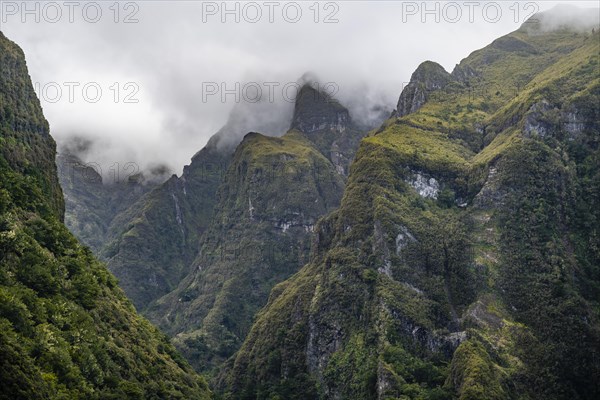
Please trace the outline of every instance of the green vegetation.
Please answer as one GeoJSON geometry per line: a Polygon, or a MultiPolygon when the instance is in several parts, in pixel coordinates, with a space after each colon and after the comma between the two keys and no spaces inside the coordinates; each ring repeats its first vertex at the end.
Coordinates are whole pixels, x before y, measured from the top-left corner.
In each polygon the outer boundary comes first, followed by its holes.
{"type": "Polygon", "coordinates": [[[174,343],[198,370],[211,371],[238,350],[253,323],[253,317],[266,302],[273,286],[289,277],[308,261],[311,234],[316,220],[339,205],[344,184],[342,179],[333,166],[302,133],[292,130],[280,138],[267,137],[257,133],[249,133],[238,147],[219,189],[215,215],[202,240],[199,256],[191,263],[193,269],[176,290],[159,300],[149,311],[150,317],[168,333],[174,335],[174,343]]]}
{"type": "Polygon", "coordinates": [[[134,309],[117,286],[116,280],[92,255],[89,250],[79,245],[67,230],[48,209],[45,198],[34,182],[19,174],[15,173],[4,164],[0,168],[2,200],[0,219],[0,324],[0,344],[3,391],[0,397],[13,399],[46,397],[51,398],[207,398],[208,390],[205,382],[195,374],[176,352],[165,336],[136,314],[134,309]]]}
{"type": "Polygon", "coordinates": [[[452,385],[458,388],[458,395],[461,400],[499,399],[508,399],[508,395],[501,385],[499,374],[500,374],[487,351],[480,343],[473,341],[467,341],[460,345],[453,356],[453,364],[455,367],[452,372],[452,385]]]}
{"type": "Polygon", "coordinates": [[[193,157],[191,166],[186,166],[181,178],[173,177],[143,195],[128,208],[118,213],[107,228],[104,245],[100,251],[100,256],[107,261],[108,267],[119,280],[121,286],[138,310],[145,314],[150,304],[175,289],[189,271],[190,266],[196,256],[201,235],[207,228],[213,215],[217,189],[222,180],[231,156],[225,151],[221,151],[214,144],[210,144],[193,157]]]}
{"type": "Polygon", "coordinates": [[[0,35],[0,66],[3,72],[0,79],[1,140],[0,163],[0,366],[1,398],[6,399],[136,399],[209,399],[210,395],[206,382],[192,370],[163,335],[147,321],[138,316],[131,304],[117,286],[117,281],[86,247],[81,246],[62,223],[62,198],[54,164],[55,146],[30,84],[22,52],[11,42],[0,35]]]}
{"type": "Polygon", "coordinates": [[[598,226],[600,101],[599,64],[600,34],[563,29],[545,32],[526,26],[465,58],[450,76],[433,63],[425,63],[414,76],[413,88],[427,89],[426,102],[412,102],[413,112],[393,118],[363,140],[352,165],[341,207],[317,223],[316,244],[310,262],[293,277],[273,289],[269,303],[258,315],[243,346],[221,375],[229,399],[307,398],[384,399],[589,399],[598,397],[597,377],[600,371],[598,226]],[[419,196],[416,175],[420,186],[429,185],[419,196]]]}
{"type": "Polygon", "coordinates": [[[56,166],[54,162],[56,144],[49,134],[49,126],[43,115],[41,107],[30,81],[23,52],[17,45],[10,41],[0,32],[0,65],[13,73],[0,73],[0,154],[12,169],[26,175],[31,179],[35,181],[48,197],[47,203],[51,210],[57,217],[62,218],[64,214],[64,203],[61,189],[56,179],[56,166]]]}
{"type": "MultiPolygon", "coordinates": [[[[130,296],[168,335],[194,367],[210,376],[220,397],[227,399],[523,399],[593,399],[600,395],[597,379],[600,374],[600,169],[600,34],[563,28],[547,32],[528,24],[465,58],[450,75],[434,62],[422,63],[401,96],[396,115],[359,142],[362,135],[339,102],[307,86],[301,91],[290,132],[278,139],[250,132],[230,157],[213,143],[197,154],[181,179],[175,177],[147,194],[113,221],[106,234],[110,242],[102,251],[130,296]]],[[[36,100],[20,102],[31,97],[26,71],[21,68],[16,83],[3,77],[0,122],[0,251],[0,368],[8,395],[23,399],[39,393],[49,398],[208,398],[207,387],[158,332],[138,316],[116,286],[116,281],[61,225],[62,206],[51,160],[55,148],[36,100]]],[[[9,43],[1,61],[20,66],[20,51],[9,43]]]]}

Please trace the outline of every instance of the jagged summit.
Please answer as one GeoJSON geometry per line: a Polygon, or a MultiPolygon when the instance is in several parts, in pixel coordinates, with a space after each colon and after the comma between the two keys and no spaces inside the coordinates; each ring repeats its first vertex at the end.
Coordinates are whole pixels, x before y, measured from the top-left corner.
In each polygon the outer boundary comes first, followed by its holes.
{"type": "Polygon", "coordinates": [[[397,106],[397,116],[401,117],[417,111],[428,99],[429,92],[442,89],[453,80],[452,75],[447,72],[440,64],[432,61],[425,61],[419,65],[411,77],[410,83],[405,87],[400,96],[397,106]]]}
{"type": "MultiPolygon", "coordinates": [[[[210,223],[216,208],[218,213],[220,207],[217,203],[217,192],[228,170],[236,149],[245,139],[253,136],[250,132],[259,132],[266,137],[281,136],[286,132],[292,118],[291,105],[265,102],[251,103],[241,102],[234,106],[225,125],[211,137],[206,146],[193,156],[190,165],[184,167],[181,177],[174,176],[138,201],[116,218],[108,229],[106,244],[100,253],[108,260],[108,266],[120,280],[121,286],[139,309],[144,310],[151,303],[174,289],[187,273],[187,269],[197,255],[198,241],[210,223]]],[[[330,160],[340,175],[346,175],[356,147],[363,133],[352,128],[342,133],[327,129],[322,132],[313,132],[308,138],[322,154],[330,160]]],[[[304,119],[312,120],[316,117],[312,114],[322,112],[320,105],[327,99],[332,108],[340,110],[343,121],[349,121],[348,111],[324,93],[313,93],[307,88],[301,91],[299,103],[307,105],[301,113],[304,119]]]]}
{"type": "Polygon", "coordinates": [[[262,100],[257,102],[242,101],[234,104],[225,123],[209,140],[204,148],[198,152],[192,157],[192,161],[203,151],[208,150],[223,153],[223,155],[232,155],[238,145],[246,134],[251,131],[260,132],[270,136],[280,136],[284,134],[290,125],[292,117],[292,106],[288,103],[262,100]]]}
{"type": "Polygon", "coordinates": [[[322,154],[326,156],[335,166],[339,175],[348,176],[349,168],[359,142],[367,131],[354,123],[347,108],[343,106],[340,102],[327,92],[326,88],[319,89],[319,83],[313,82],[304,84],[297,95],[292,122],[290,129],[299,131],[306,135],[308,139],[312,141],[322,154]]]}
{"type": "Polygon", "coordinates": [[[274,398],[384,399],[389,398],[488,399],[522,398],[598,398],[598,320],[589,312],[597,306],[598,251],[588,244],[598,242],[597,224],[598,162],[598,36],[561,31],[534,36],[520,30],[466,57],[451,76],[436,63],[423,63],[400,98],[399,114],[409,113],[363,139],[353,162],[340,208],[316,224],[314,250],[309,263],[287,281],[275,287],[265,308],[258,314],[243,346],[221,375],[229,394],[258,399],[266,392],[274,398]]]}
{"type": "Polygon", "coordinates": [[[330,130],[340,133],[345,131],[352,122],[348,110],[329,94],[324,91],[314,87],[315,84],[306,83],[299,91],[296,99],[291,129],[296,129],[307,134],[322,130],[330,130]]]}
{"type": "Polygon", "coordinates": [[[247,133],[237,147],[217,191],[213,217],[200,240],[198,256],[190,263],[189,273],[175,290],[156,301],[149,310],[149,317],[175,338],[174,342],[199,370],[209,370],[223,362],[236,351],[248,332],[254,315],[266,302],[272,287],[295,273],[308,259],[312,234],[316,221],[339,205],[343,191],[344,181],[337,168],[315,145],[305,134],[293,129],[281,137],[273,137],[255,132],[247,133]],[[197,343],[203,343],[204,351],[198,352],[197,343]]]}

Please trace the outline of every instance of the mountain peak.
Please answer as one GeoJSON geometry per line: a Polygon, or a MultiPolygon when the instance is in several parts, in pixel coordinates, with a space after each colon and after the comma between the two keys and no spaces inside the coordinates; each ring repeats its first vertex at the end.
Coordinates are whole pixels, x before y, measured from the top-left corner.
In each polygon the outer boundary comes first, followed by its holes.
{"type": "Polygon", "coordinates": [[[421,63],[414,72],[411,77],[411,81],[415,81],[417,80],[422,81],[432,77],[437,77],[439,76],[448,77],[449,73],[439,63],[432,61],[428,60],[421,63]]]}
{"type": "Polygon", "coordinates": [[[310,133],[324,130],[335,131],[339,133],[344,132],[351,123],[350,115],[347,109],[343,106],[331,95],[325,89],[319,89],[318,84],[305,83],[297,94],[291,128],[299,130],[305,133],[310,133]]]}
{"type": "Polygon", "coordinates": [[[411,77],[410,83],[405,87],[400,96],[397,106],[397,116],[401,117],[417,111],[427,100],[429,92],[444,88],[454,78],[439,64],[432,61],[425,61],[419,65],[411,77]]]}
{"type": "MultiPolygon", "coordinates": [[[[246,101],[235,103],[229,114],[226,122],[209,140],[206,145],[207,150],[223,153],[223,155],[232,155],[236,148],[243,138],[248,132],[260,132],[269,136],[280,136],[284,134],[288,128],[292,117],[291,104],[284,102],[273,102],[262,99],[254,103],[246,101]]],[[[202,149],[194,155],[193,159],[197,157],[199,153],[206,150],[202,149]]]]}

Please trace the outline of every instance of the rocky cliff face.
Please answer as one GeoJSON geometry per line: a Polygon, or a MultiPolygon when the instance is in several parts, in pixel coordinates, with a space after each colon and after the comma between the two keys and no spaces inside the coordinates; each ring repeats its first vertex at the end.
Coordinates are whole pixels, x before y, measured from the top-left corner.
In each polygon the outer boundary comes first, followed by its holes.
{"type": "Polygon", "coordinates": [[[567,28],[546,31],[527,23],[523,28],[472,54],[455,69],[454,78],[429,62],[400,97],[398,116],[387,121],[382,128],[363,139],[353,164],[340,208],[317,223],[315,249],[308,264],[291,278],[275,287],[265,308],[258,315],[242,347],[221,377],[231,398],[348,399],[429,398],[495,399],[519,397],[536,398],[596,398],[600,392],[594,378],[600,371],[598,301],[597,200],[600,188],[597,167],[599,152],[599,34],[567,28]],[[435,91],[430,97],[419,94],[428,85],[435,91]],[[428,80],[426,71],[430,67],[436,79],[428,80]],[[445,81],[453,90],[441,90],[445,81]]]}
{"type": "Polygon", "coordinates": [[[237,149],[218,192],[214,217],[200,241],[200,251],[191,265],[190,272],[174,291],[160,299],[149,311],[150,318],[174,337],[174,342],[199,370],[211,370],[219,366],[237,350],[248,332],[255,314],[265,303],[272,287],[298,271],[308,260],[315,224],[319,218],[336,208],[340,202],[348,166],[364,133],[356,128],[348,111],[337,100],[305,84],[298,97],[290,131],[280,138],[267,137],[257,133],[248,134],[237,149]]]}
{"type": "Polygon", "coordinates": [[[86,164],[67,147],[58,153],[56,157],[59,181],[63,190],[65,201],[65,224],[76,237],[97,255],[105,245],[109,227],[115,218],[137,201],[141,197],[160,184],[163,177],[162,171],[147,178],[143,173],[134,174],[123,181],[104,183],[103,178],[94,168],[94,164],[86,164]]]}
{"type": "Polygon", "coordinates": [[[315,145],[333,164],[340,175],[347,177],[350,164],[353,159],[360,140],[367,131],[358,127],[351,118],[349,111],[334,98],[325,92],[317,90],[310,84],[305,84],[301,89],[297,97],[291,127],[305,134],[315,145]]]}
{"type": "Polygon", "coordinates": [[[201,241],[199,254],[193,262],[190,273],[175,291],[164,297],[149,311],[152,318],[164,329],[175,337],[174,342],[200,370],[217,366],[236,351],[248,332],[254,315],[266,301],[270,289],[293,274],[307,262],[312,232],[319,217],[334,209],[339,204],[344,184],[334,167],[301,132],[291,131],[281,138],[270,138],[257,133],[249,133],[238,147],[218,192],[214,217],[201,241]]]}
{"type": "Polygon", "coordinates": [[[291,127],[307,134],[327,130],[342,133],[352,124],[348,110],[344,107],[335,99],[325,92],[315,88],[310,84],[304,84],[299,92],[295,103],[294,114],[291,127]]]}
{"type": "Polygon", "coordinates": [[[217,201],[217,191],[228,168],[233,153],[250,125],[261,126],[268,130],[276,129],[280,121],[268,115],[268,107],[264,105],[246,105],[240,102],[233,110],[227,122],[209,141],[206,146],[193,156],[190,165],[185,167],[181,177],[174,176],[141,197],[124,211],[117,213],[108,226],[104,245],[100,251],[101,257],[107,260],[109,269],[116,275],[127,295],[142,312],[153,302],[176,288],[189,271],[190,266],[198,253],[200,240],[212,219],[217,201]]]}
{"type": "Polygon", "coordinates": [[[186,167],[181,177],[173,176],[164,183],[143,196],[126,210],[117,215],[108,228],[106,237],[107,241],[101,251],[102,257],[106,259],[110,270],[118,277],[121,286],[139,310],[145,310],[150,303],[174,289],[185,275],[198,250],[198,241],[211,219],[216,198],[216,191],[231,156],[227,150],[219,150],[214,141],[195,155],[190,165],[186,167]]]}
{"type": "Polygon", "coordinates": [[[37,182],[48,196],[49,204],[56,215],[62,219],[64,215],[64,203],[61,189],[55,178],[57,169],[54,160],[56,145],[49,132],[49,126],[43,115],[41,107],[30,81],[23,52],[19,47],[0,33],[0,40],[2,44],[2,51],[0,55],[0,63],[3,68],[0,78],[0,98],[3,108],[0,115],[0,153],[10,168],[20,173],[25,173],[37,182]]]}
{"type": "Polygon", "coordinates": [[[453,77],[440,65],[434,62],[426,61],[420,65],[411,77],[409,84],[404,88],[398,102],[396,112],[398,117],[402,117],[411,113],[418,111],[421,107],[429,98],[432,92],[444,89],[447,85],[453,81],[453,77]]]}
{"type": "Polygon", "coordinates": [[[171,398],[206,399],[211,396],[206,384],[175,351],[164,336],[137,314],[117,285],[117,281],[86,247],[79,244],[62,223],[63,204],[55,163],[55,145],[30,82],[22,51],[0,33],[0,151],[0,365],[1,397],[9,399],[122,398],[171,398]]]}

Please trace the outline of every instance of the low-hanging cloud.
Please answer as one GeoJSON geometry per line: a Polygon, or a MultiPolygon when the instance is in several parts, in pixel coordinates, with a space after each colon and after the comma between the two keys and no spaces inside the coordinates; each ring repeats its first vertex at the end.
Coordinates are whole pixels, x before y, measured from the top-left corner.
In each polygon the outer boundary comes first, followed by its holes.
{"type": "Polygon", "coordinates": [[[559,5],[550,12],[545,13],[535,20],[541,30],[546,32],[563,28],[576,29],[583,31],[598,29],[600,22],[600,12],[597,10],[590,12],[590,9],[583,9],[567,5],[559,5]]]}
{"type": "MultiPolygon", "coordinates": [[[[111,166],[134,162],[142,171],[164,165],[178,174],[209,138],[229,121],[234,143],[246,131],[259,131],[272,135],[282,135],[289,125],[293,108],[293,86],[308,71],[313,71],[322,83],[335,83],[337,98],[349,108],[354,118],[367,125],[395,106],[398,96],[416,67],[424,60],[437,61],[449,70],[472,51],[519,27],[531,12],[552,8],[557,2],[523,2],[517,13],[510,2],[497,2],[502,8],[498,19],[492,2],[481,2],[477,8],[469,9],[461,2],[372,2],[338,1],[321,3],[299,2],[301,17],[295,22],[297,7],[281,1],[272,11],[262,1],[249,6],[247,2],[142,1],[122,2],[115,8],[113,2],[100,2],[102,18],[92,23],[94,7],[81,14],[88,2],[80,2],[70,19],[63,2],[26,2],[35,15],[35,3],[39,4],[39,21],[27,14],[24,23],[20,2],[2,1],[1,30],[24,49],[29,68],[53,135],[62,147],[77,137],[89,141],[88,150],[82,154],[84,161],[99,163],[107,171],[111,166]],[[52,22],[55,17],[49,3],[62,7],[62,19],[52,22]],[[257,86],[262,90],[261,100],[256,102],[250,97],[257,86]]],[[[597,6],[595,1],[576,2],[583,7],[597,6]]],[[[577,22],[580,17],[574,12],[571,19],[577,22]]]]}

